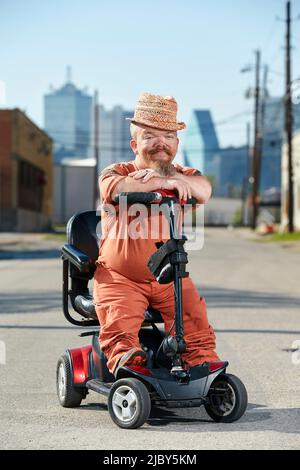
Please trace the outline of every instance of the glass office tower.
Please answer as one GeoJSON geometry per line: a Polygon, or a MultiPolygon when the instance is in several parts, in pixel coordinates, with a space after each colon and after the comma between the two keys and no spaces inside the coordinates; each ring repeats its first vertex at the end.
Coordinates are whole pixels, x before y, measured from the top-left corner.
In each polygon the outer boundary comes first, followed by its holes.
{"type": "Polygon", "coordinates": [[[185,135],[185,141],[183,147],[183,156],[184,164],[191,167],[195,167],[207,175],[213,175],[217,172],[216,165],[216,161],[215,157],[218,153],[219,149],[219,144],[212,118],[209,110],[193,110],[185,135]]]}
{"type": "Polygon", "coordinates": [[[88,158],[89,156],[91,141],[92,114],[93,100],[84,90],[80,90],[70,81],[57,90],[53,90],[44,96],[44,106],[45,128],[47,132],[54,140],[54,155],[56,163],[60,163],[63,158],[73,157],[88,158]]]}

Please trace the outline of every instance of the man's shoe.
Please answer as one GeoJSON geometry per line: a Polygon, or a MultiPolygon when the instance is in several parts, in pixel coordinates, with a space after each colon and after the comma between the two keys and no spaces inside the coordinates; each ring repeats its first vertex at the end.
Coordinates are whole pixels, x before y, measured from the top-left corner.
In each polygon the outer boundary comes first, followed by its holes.
{"type": "Polygon", "coordinates": [[[201,364],[201,366],[206,367],[207,367],[210,372],[213,372],[220,369],[225,368],[229,365],[228,361],[223,361],[219,360],[221,361],[207,361],[201,364]]]}
{"type": "Polygon", "coordinates": [[[116,378],[119,369],[122,367],[127,366],[131,366],[133,365],[138,366],[145,365],[147,361],[147,357],[146,353],[142,350],[138,350],[138,349],[133,348],[128,351],[128,352],[124,354],[118,362],[117,366],[115,368],[113,373],[116,378]]]}

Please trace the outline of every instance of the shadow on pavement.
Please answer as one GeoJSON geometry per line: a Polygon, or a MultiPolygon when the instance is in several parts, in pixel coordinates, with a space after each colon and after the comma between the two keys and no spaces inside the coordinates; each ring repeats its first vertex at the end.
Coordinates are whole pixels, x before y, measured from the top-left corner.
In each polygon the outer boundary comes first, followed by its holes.
{"type": "Polygon", "coordinates": [[[275,409],[268,408],[263,405],[253,404],[250,403],[245,414],[239,421],[229,424],[213,422],[207,415],[203,407],[199,409],[196,408],[174,411],[162,408],[154,407],[147,422],[149,427],[144,429],[151,430],[151,426],[157,431],[159,427],[172,426],[172,431],[182,432],[182,426],[177,426],[181,424],[188,425],[184,427],[184,432],[188,431],[195,432],[196,430],[214,432],[231,432],[236,431],[253,432],[254,428],[257,431],[276,431],[282,433],[299,434],[300,408],[275,409]],[[198,412],[199,418],[196,417],[198,412]]]}
{"type": "MultiPolygon", "coordinates": [[[[299,434],[300,408],[268,408],[264,405],[249,403],[246,413],[239,421],[232,423],[214,423],[208,416],[203,406],[199,408],[171,409],[152,407],[149,419],[143,429],[143,431],[151,432],[152,430],[166,432],[166,431],[179,432],[246,432],[244,433],[253,432],[254,429],[259,432],[264,431],[272,431],[291,434],[299,434]]],[[[88,403],[78,407],[78,414],[81,411],[104,411],[108,413],[107,403],[88,403]]]]}
{"type": "Polygon", "coordinates": [[[241,333],[268,334],[300,334],[300,330],[280,330],[272,329],[274,330],[266,329],[219,329],[217,328],[213,330],[217,333],[241,333]]]}
{"type": "Polygon", "coordinates": [[[91,404],[86,404],[80,405],[80,408],[78,409],[85,411],[107,411],[108,413],[108,408],[106,403],[89,403],[91,404]]]}
{"type": "MultiPolygon", "coordinates": [[[[266,293],[252,291],[217,288],[199,288],[199,292],[205,297],[208,309],[215,308],[229,308],[227,309],[237,308],[241,309],[244,308],[248,309],[267,308],[273,309],[280,308],[287,308],[292,309],[300,307],[300,296],[296,297],[265,292],[266,293]]],[[[15,291],[8,294],[0,293],[0,304],[2,313],[41,313],[46,310],[53,309],[62,309],[62,295],[60,291],[50,292],[44,291],[40,291],[36,294],[32,292],[28,293],[15,291]]],[[[225,330],[231,332],[240,330],[225,330]]]]}
{"type": "Polygon", "coordinates": [[[296,297],[279,294],[246,290],[240,290],[226,289],[217,287],[213,288],[208,287],[204,288],[197,285],[199,293],[205,297],[208,308],[248,308],[246,309],[255,308],[271,308],[269,309],[286,307],[291,308],[300,308],[300,296],[296,297]]]}
{"type": "MultiPolygon", "coordinates": [[[[69,325],[64,326],[58,325],[29,325],[7,324],[0,324],[0,329],[10,329],[45,330],[63,330],[74,329],[78,331],[80,329],[93,329],[93,327],[89,328],[87,327],[67,326],[69,325]]],[[[214,331],[217,333],[251,333],[255,334],[259,333],[268,334],[300,334],[300,330],[258,330],[250,329],[252,330],[242,329],[215,329],[214,331]]]]}
{"type": "Polygon", "coordinates": [[[14,325],[12,324],[8,325],[2,324],[1,326],[0,324],[0,329],[10,329],[39,330],[68,330],[73,329],[78,331],[80,330],[84,330],[85,328],[84,327],[70,326],[47,325],[14,325]]]}
{"type": "Polygon", "coordinates": [[[51,259],[55,258],[59,259],[60,255],[60,250],[58,249],[51,249],[47,250],[31,250],[17,251],[19,250],[13,251],[0,251],[0,260],[25,259],[51,259]]]}
{"type": "Polygon", "coordinates": [[[43,291],[39,291],[37,294],[32,292],[28,293],[20,292],[22,293],[15,292],[7,294],[3,293],[0,293],[0,303],[1,313],[9,314],[36,313],[38,314],[45,313],[49,310],[62,308],[62,295],[60,291],[51,292],[43,291]]]}

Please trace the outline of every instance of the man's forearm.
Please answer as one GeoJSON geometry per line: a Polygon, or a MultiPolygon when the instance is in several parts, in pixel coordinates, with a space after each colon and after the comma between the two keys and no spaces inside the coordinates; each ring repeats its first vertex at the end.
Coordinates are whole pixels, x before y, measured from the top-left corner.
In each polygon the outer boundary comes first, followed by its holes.
{"type": "Polygon", "coordinates": [[[203,204],[207,203],[211,196],[212,191],[212,187],[210,181],[204,176],[194,176],[196,175],[188,176],[184,175],[178,171],[174,177],[184,181],[190,186],[192,192],[192,196],[196,199],[198,203],[203,204]]]}
{"type": "Polygon", "coordinates": [[[131,177],[127,177],[122,180],[117,184],[112,193],[111,197],[113,199],[115,195],[121,192],[150,192],[161,188],[162,184],[162,178],[159,177],[151,178],[148,182],[144,183],[131,177]]]}
{"type": "Polygon", "coordinates": [[[112,199],[113,199],[115,195],[121,192],[148,192],[166,188],[166,189],[170,189],[174,188],[178,191],[179,197],[185,199],[191,196],[195,198],[199,204],[204,204],[208,202],[211,194],[211,185],[208,179],[202,176],[186,176],[179,173],[170,178],[158,176],[159,177],[153,177],[146,182],[129,176],[118,182],[111,195],[112,199]]]}

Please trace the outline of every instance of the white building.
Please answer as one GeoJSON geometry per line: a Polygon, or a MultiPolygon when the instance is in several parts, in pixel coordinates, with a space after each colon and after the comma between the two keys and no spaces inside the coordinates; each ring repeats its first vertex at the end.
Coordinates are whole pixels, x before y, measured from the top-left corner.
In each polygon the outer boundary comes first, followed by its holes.
{"type": "Polygon", "coordinates": [[[71,158],[62,159],[61,165],[54,165],[54,223],[65,224],[75,213],[88,210],[96,210],[95,197],[95,192],[99,189],[95,189],[96,179],[95,159],[71,158]]]}
{"type": "Polygon", "coordinates": [[[103,170],[106,167],[114,163],[131,160],[135,158],[134,154],[131,149],[130,144],[131,137],[130,132],[130,122],[124,118],[133,116],[133,111],[126,111],[120,106],[116,106],[111,110],[106,110],[101,104],[99,107],[99,161],[98,165],[99,171],[103,170]]]}
{"type": "MultiPolygon", "coordinates": [[[[295,230],[300,230],[300,130],[294,134],[292,141],[293,155],[293,167],[294,199],[294,226],[295,230]]],[[[281,227],[282,231],[287,231],[288,223],[288,162],[287,147],[285,143],[282,148],[282,170],[281,213],[281,227]]]]}

